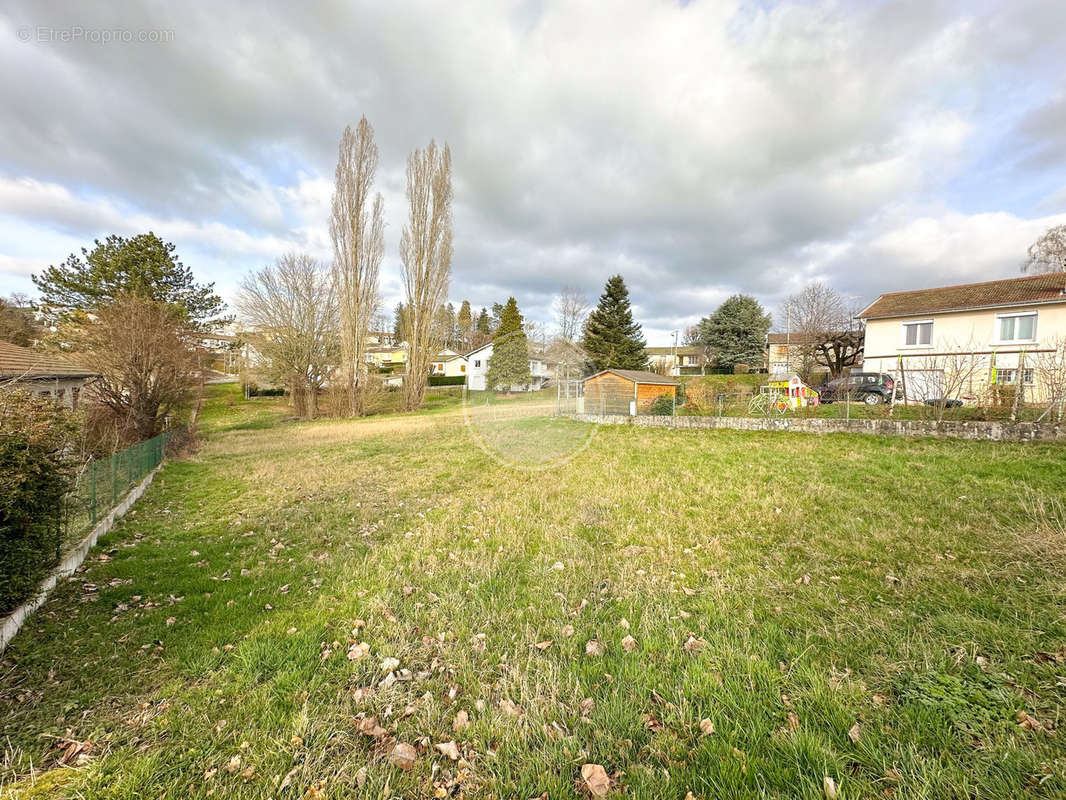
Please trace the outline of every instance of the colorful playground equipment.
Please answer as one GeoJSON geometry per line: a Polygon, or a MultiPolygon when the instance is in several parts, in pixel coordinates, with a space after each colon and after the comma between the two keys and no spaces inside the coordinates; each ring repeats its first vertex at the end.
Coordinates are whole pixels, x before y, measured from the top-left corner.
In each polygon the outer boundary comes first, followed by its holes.
{"type": "Polygon", "coordinates": [[[819,402],[819,395],[817,391],[803,382],[798,375],[793,374],[787,381],[772,381],[759,388],[760,392],[752,398],[748,411],[753,414],[783,414],[803,408],[817,406],[819,402]]]}

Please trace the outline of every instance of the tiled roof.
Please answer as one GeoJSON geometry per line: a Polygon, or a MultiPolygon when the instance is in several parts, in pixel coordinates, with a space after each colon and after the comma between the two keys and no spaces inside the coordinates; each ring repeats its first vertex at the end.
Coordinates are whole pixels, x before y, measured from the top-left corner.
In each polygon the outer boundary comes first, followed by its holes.
{"type": "Polygon", "coordinates": [[[585,379],[586,381],[605,373],[610,373],[639,384],[676,385],[680,384],[676,379],[660,375],[653,372],[641,370],[611,369],[607,369],[599,372],[585,379]]]}
{"type": "Polygon", "coordinates": [[[1034,304],[1049,302],[1066,302],[1066,271],[1001,280],[928,289],[883,294],[857,316],[866,319],[914,315],[957,310],[1034,304]]]}
{"type": "Polygon", "coordinates": [[[9,343],[0,341],[0,378],[28,378],[32,379],[56,377],[91,377],[96,374],[87,368],[62,358],[9,343]]]}

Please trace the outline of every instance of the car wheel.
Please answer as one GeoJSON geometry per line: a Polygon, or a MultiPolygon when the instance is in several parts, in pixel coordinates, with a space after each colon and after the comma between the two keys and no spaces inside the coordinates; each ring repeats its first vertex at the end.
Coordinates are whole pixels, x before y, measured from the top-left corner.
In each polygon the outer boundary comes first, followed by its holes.
{"type": "Polygon", "coordinates": [[[883,398],[879,394],[873,393],[867,393],[863,398],[864,403],[869,406],[875,406],[880,404],[883,402],[883,398]]]}

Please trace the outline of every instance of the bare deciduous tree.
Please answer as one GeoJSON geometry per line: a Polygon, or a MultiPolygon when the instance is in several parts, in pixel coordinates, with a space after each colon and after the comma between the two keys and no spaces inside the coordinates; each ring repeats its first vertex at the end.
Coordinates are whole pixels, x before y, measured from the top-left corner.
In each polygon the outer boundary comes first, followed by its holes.
{"type": "Polygon", "coordinates": [[[1035,381],[1043,395],[1042,399],[1048,403],[1048,409],[1053,410],[1057,421],[1061,422],[1066,412],[1066,338],[1061,337],[1051,342],[1048,349],[1030,355],[1035,381]]]}
{"type": "Polygon", "coordinates": [[[311,257],[303,254],[287,254],[271,265],[246,276],[242,282],[238,300],[238,309],[244,321],[255,329],[249,336],[263,360],[262,369],[265,377],[288,387],[296,413],[303,417],[314,417],[317,412],[317,397],[335,365],[337,356],[336,331],[338,313],[334,284],[327,270],[311,257]]]}
{"type": "Polygon", "coordinates": [[[856,363],[862,350],[862,333],[855,330],[854,311],[843,295],[820,281],[808,284],[802,291],[789,297],[782,306],[781,313],[785,330],[795,335],[796,341],[790,348],[795,347],[800,352],[802,376],[807,379],[816,366],[825,366],[834,378],[856,363]]]}
{"type": "Polygon", "coordinates": [[[566,286],[556,297],[553,304],[558,335],[567,342],[574,343],[581,335],[585,320],[591,308],[585,295],[577,288],[566,286]]]}
{"type": "Polygon", "coordinates": [[[366,336],[379,309],[378,279],[384,248],[383,198],[379,192],[370,202],[370,192],[378,160],[378,151],[370,123],[363,116],[355,131],[346,126],[340,143],[330,224],[334,253],[333,273],[339,310],[340,352],[343,385],[351,414],[360,415],[359,383],[367,368],[364,356],[366,336]]]}
{"type": "Polygon", "coordinates": [[[983,387],[989,364],[987,360],[976,354],[980,348],[971,340],[964,344],[946,346],[941,352],[907,361],[903,375],[896,377],[904,383],[907,401],[920,403],[938,422],[943,420],[946,411],[964,400],[971,402],[977,397],[983,387]]]}
{"type": "Polygon", "coordinates": [[[407,161],[406,192],[409,203],[409,217],[401,236],[400,249],[407,302],[405,323],[408,346],[408,373],[404,382],[404,405],[407,410],[414,410],[422,405],[428,380],[429,364],[435,349],[433,338],[434,318],[446,297],[449,283],[452,252],[452,211],[451,155],[447,144],[440,150],[432,140],[425,150],[414,150],[407,161]]]}
{"type": "Polygon", "coordinates": [[[201,361],[194,345],[195,332],[180,311],[172,305],[134,296],[120,296],[85,318],[73,340],[81,352],[80,360],[101,376],[88,390],[92,397],[111,411],[123,440],[145,440],[162,431],[166,418],[189,400],[201,377],[201,361]]]}
{"type": "Polygon", "coordinates": [[[1022,264],[1022,272],[1033,273],[1049,273],[1066,271],[1066,225],[1060,225],[1051,228],[1028,248],[1026,260],[1022,264]]]}

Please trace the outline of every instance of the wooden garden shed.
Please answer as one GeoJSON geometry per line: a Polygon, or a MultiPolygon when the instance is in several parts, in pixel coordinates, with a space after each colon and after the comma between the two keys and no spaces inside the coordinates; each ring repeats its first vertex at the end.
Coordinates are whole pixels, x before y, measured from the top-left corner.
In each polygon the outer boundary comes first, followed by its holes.
{"type": "Polygon", "coordinates": [[[679,382],[674,378],[642,370],[607,369],[590,376],[583,381],[584,413],[621,414],[633,415],[647,412],[656,399],[664,395],[675,396],[679,382]]]}

